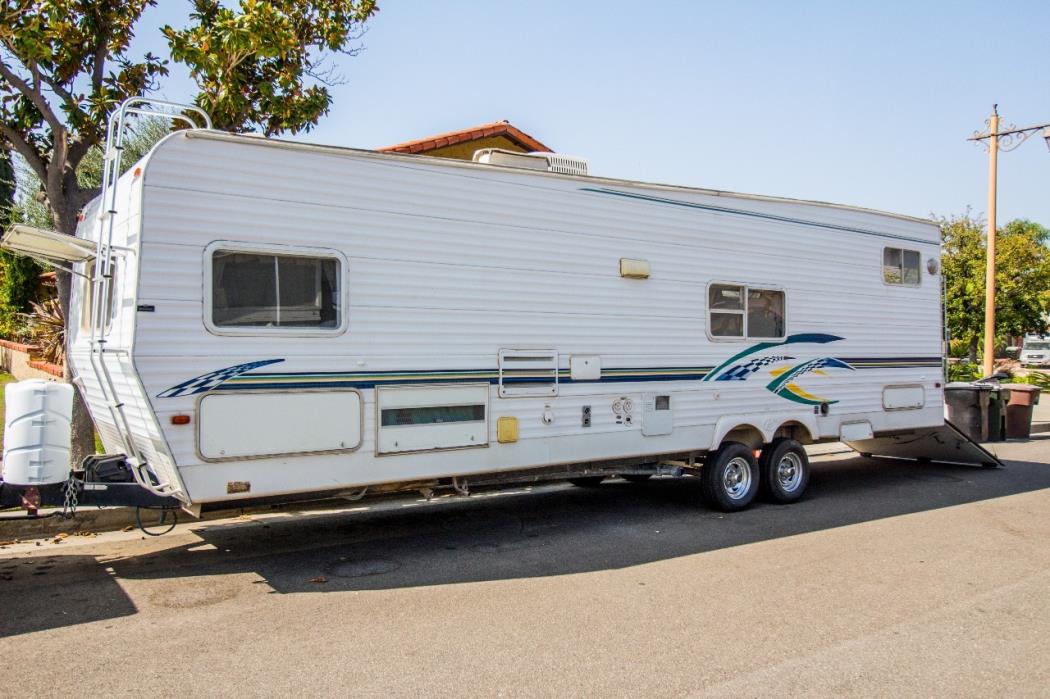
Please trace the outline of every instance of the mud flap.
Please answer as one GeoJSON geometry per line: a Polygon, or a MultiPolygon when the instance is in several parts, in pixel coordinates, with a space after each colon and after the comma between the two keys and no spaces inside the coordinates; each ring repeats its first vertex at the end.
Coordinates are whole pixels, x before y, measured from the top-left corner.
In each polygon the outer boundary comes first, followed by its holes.
{"type": "Polygon", "coordinates": [[[847,446],[864,455],[993,467],[1003,467],[998,457],[971,439],[946,420],[943,426],[918,430],[908,433],[898,434],[851,442],[846,442],[847,446]]]}

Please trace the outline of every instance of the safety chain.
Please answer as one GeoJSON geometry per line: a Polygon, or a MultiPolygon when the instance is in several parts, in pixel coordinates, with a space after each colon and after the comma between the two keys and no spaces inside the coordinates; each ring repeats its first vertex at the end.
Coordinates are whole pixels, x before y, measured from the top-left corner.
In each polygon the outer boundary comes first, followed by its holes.
{"type": "Polygon", "coordinates": [[[64,502],[61,517],[65,519],[71,519],[75,514],[78,504],[78,495],[79,487],[77,481],[74,477],[72,470],[64,488],[64,502]]]}

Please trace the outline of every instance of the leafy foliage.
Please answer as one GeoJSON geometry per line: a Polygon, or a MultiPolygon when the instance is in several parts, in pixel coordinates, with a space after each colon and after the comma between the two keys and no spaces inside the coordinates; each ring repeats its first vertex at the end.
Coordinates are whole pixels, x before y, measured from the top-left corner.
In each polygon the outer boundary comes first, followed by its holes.
{"type": "MultiPolygon", "coordinates": [[[[80,176],[98,167],[80,168],[103,139],[107,115],[126,98],[150,92],[168,72],[168,61],[151,54],[132,56],[129,50],[134,31],[145,9],[156,4],[156,0],[105,2],[94,0],[0,0],[0,137],[23,158],[40,181],[56,228],[72,234],[78,212],[97,192],[97,183],[79,181],[80,176]]],[[[190,25],[182,29],[162,28],[175,60],[187,64],[200,89],[195,101],[211,113],[217,127],[237,130],[261,127],[268,135],[310,128],[327,112],[332,98],[325,85],[334,79],[325,62],[330,53],[354,54],[353,42],[361,35],[364,23],[377,11],[375,0],[241,0],[235,9],[215,0],[194,0],[190,25]]]]}
{"type": "Polygon", "coordinates": [[[29,328],[29,336],[33,344],[37,347],[36,354],[45,361],[55,364],[62,364],[65,356],[65,317],[58,299],[53,298],[45,300],[41,303],[31,302],[32,314],[26,314],[29,328]]]}
{"type": "Polygon", "coordinates": [[[971,382],[976,380],[982,378],[982,366],[978,363],[966,361],[948,363],[947,382],[971,382]]]}
{"type": "MultiPolygon", "coordinates": [[[[1038,371],[1029,371],[1026,378],[1024,379],[1024,383],[1035,385],[1041,388],[1044,394],[1050,391],[1050,373],[1038,371]]],[[[1043,399],[1041,395],[1041,400],[1043,399]]]]}
{"type": "MultiPolygon", "coordinates": [[[[16,314],[29,310],[29,303],[35,296],[40,266],[31,259],[14,255],[5,251],[0,251],[0,336],[13,339],[22,339],[25,335],[25,322],[16,314]]],[[[9,154],[0,152],[0,227],[4,227],[12,221],[21,220],[21,216],[16,216],[16,202],[15,198],[16,182],[15,169],[9,154]]]]}
{"type": "Polygon", "coordinates": [[[180,31],[166,25],[162,30],[169,41],[173,58],[190,66],[191,74],[202,89],[196,103],[211,115],[217,128],[233,130],[260,128],[268,135],[289,131],[309,130],[328,110],[332,99],[326,85],[334,76],[325,63],[326,51],[354,55],[359,50],[348,46],[361,35],[363,25],[377,10],[375,0],[269,0],[240,0],[239,11],[225,7],[217,0],[195,0],[192,17],[197,24],[180,31]],[[304,84],[304,76],[314,79],[314,84],[304,84]]]}
{"type": "MultiPolygon", "coordinates": [[[[1046,245],[1050,235],[1047,229],[1031,221],[1017,219],[998,229],[996,244],[996,343],[1003,344],[1008,335],[1020,335],[1042,325],[1042,315],[1050,309],[1050,252],[1046,245]]],[[[941,219],[942,247],[942,266],[945,285],[945,307],[949,331],[952,339],[969,345],[972,359],[976,359],[976,351],[983,339],[984,324],[986,247],[984,225],[980,220],[966,216],[941,219]]]]}
{"type": "Polygon", "coordinates": [[[156,78],[167,74],[166,61],[148,53],[134,61],[128,54],[134,26],[146,7],[155,4],[155,0],[129,0],[106,4],[90,0],[0,0],[0,135],[24,159],[41,182],[57,228],[72,233],[77,212],[96,192],[80,187],[75,173],[84,156],[103,139],[107,112],[126,98],[154,88],[156,78]]]}

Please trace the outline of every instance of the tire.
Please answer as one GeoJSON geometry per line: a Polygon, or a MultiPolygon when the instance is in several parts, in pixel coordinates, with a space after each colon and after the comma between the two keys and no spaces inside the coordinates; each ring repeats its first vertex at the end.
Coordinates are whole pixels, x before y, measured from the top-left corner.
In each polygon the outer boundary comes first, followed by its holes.
{"type": "Polygon", "coordinates": [[[604,476],[586,476],[582,477],[572,478],[568,479],[569,483],[577,487],[586,488],[591,488],[599,486],[605,478],[604,476]]]}
{"type": "Polygon", "coordinates": [[[712,507],[725,512],[739,511],[749,506],[757,494],[759,487],[759,473],[758,466],[752,452],[746,445],[735,442],[726,442],[713,454],[707,460],[701,471],[701,488],[705,501],[712,507]]]}
{"type": "Polygon", "coordinates": [[[627,481],[631,483],[642,483],[647,481],[651,478],[653,474],[626,474],[619,476],[627,481]]]}
{"type": "Polygon", "coordinates": [[[764,448],[760,458],[760,468],[763,494],[770,501],[783,504],[795,502],[801,498],[808,485],[810,474],[810,464],[804,448],[799,442],[788,438],[778,438],[764,448]]]}

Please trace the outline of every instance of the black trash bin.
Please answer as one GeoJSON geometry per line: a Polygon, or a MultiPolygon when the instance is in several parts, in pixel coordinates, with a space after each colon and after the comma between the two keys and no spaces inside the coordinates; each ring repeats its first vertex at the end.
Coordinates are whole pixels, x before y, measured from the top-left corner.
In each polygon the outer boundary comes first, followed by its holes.
{"type": "Polygon", "coordinates": [[[979,384],[964,382],[954,382],[946,385],[944,391],[945,400],[948,410],[948,420],[971,439],[977,442],[985,442],[990,440],[990,410],[994,386],[987,384],[979,384]]]}

